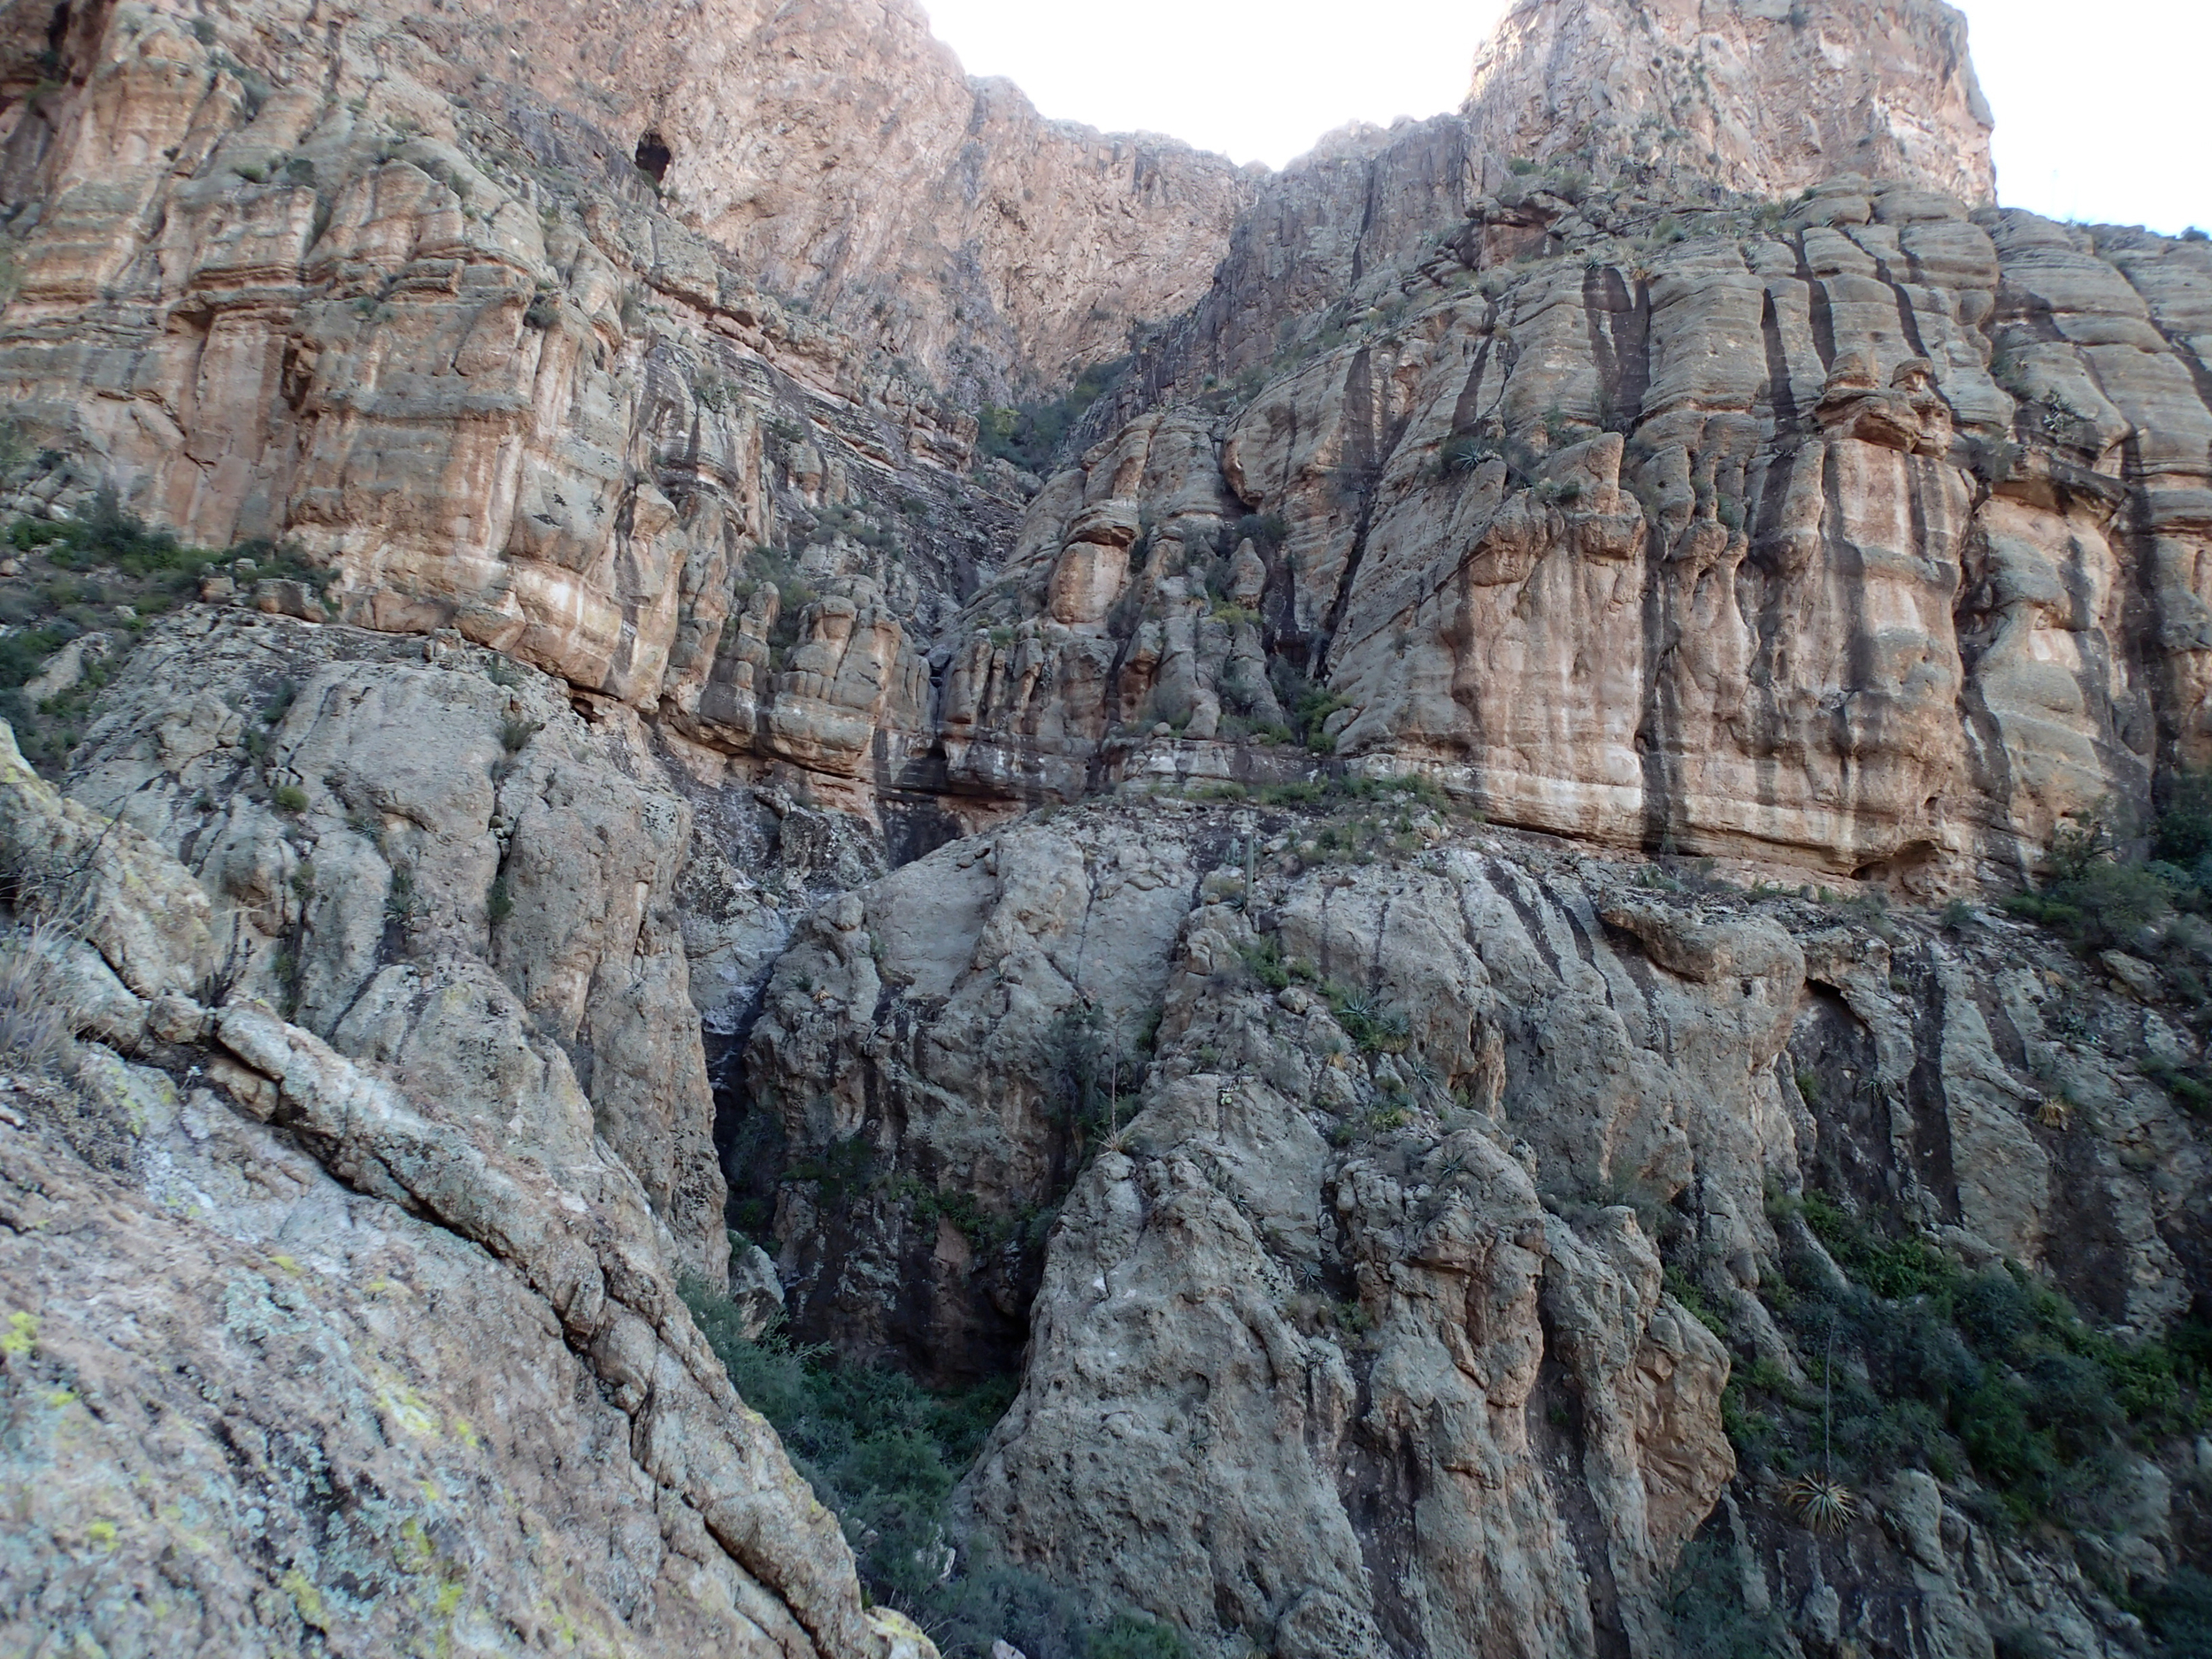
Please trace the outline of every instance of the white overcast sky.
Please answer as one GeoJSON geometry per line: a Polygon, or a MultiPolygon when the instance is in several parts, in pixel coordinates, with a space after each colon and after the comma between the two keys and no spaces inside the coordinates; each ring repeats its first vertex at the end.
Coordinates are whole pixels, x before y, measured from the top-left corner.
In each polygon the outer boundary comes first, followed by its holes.
{"type": "MultiPolygon", "coordinates": [[[[1435,114],[1461,102],[1477,48],[1505,6],[1498,0],[1117,0],[1107,12],[1056,0],[924,0],[938,35],[956,48],[971,73],[1005,75],[1020,84],[1043,112],[1112,130],[1160,131],[1237,158],[1279,166],[1344,121],[1435,114]]],[[[2059,218],[2146,225],[2172,234],[2195,223],[2212,230],[2212,133],[2203,82],[2212,69],[2212,4],[2185,0],[1957,0],[1972,21],[1976,62],[1996,118],[2001,199],[2059,218]]]]}

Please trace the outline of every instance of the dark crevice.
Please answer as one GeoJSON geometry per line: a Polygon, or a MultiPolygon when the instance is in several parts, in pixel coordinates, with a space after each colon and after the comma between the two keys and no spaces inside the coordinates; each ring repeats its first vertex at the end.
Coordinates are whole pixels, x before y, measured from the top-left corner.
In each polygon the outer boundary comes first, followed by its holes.
{"type": "Polygon", "coordinates": [[[1786,352],[1780,334],[1778,312],[1770,289],[1764,297],[1762,321],[1762,330],[1765,345],[1771,404],[1778,434],[1795,434],[1801,428],[1801,417],[1795,401],[1786,352]]]}

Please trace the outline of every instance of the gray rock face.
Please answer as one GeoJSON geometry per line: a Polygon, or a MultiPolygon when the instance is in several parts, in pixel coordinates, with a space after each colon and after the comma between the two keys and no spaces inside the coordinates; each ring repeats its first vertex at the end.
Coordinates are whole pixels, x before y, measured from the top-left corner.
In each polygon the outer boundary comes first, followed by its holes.
{"type": "Polygon", "coordinates": [[[1156,837],[1141,813],[1110,814],[973,840],[818,910],[778,964],[745,1062],[755,1111],[772,1118],[788,1157],[826,1171],[813,1186],[786,1185],[776,1198],[783,1268],[796,1330],[868,1358],[893,1357],[946,1377],[1002,1370],[1019,1356],[1044,1225],[1071,1171],[1087,1093],[1102,1116],[1136,1094],[1138,1037],[1158,1004],[1195,878],[1188,844],[1156,837]]]}
{"type": "Polygon", "coordinates": [[[557,1642],[586,1650],[929,1659],[935,1650],[902,1618],[864,1611],[846,1544],[762,1420],[743,1408],[675,1293],[679,1253],[637,1176],[593,1133],[581,1093],[537,1071],[497,978],[457,972],[433,995],[373,984],[354,1010],[372,1040],[396,1032],[396,1050],[352,1060],[237,989],[196,877],[126,823],[111,820],[63,867],[50,862],[92,816],[31,775],[8,742],[0,743],[0,822],[11,893],[95,918],[89,938],[111,979],[98,1000],[75,1001],[69,975],[34,981],[80,1032],[115,1028],[115,1005],[134,1005],[141,1060],[89,1043],[56,1068],[10,1041],[0,1085],[0,1203],[12,1243],[0,1254],[1,1363],[19,1514],[0,1553],[10,1640],[121,1654],[386,1652],[426,1643],[499,1652],[557,1642]],[[124,892],[146,922],[140,934],[107,934],[96,919],[124,892]],[[228,999],[211,1008],[147,975],[157,957],[201,994],[228,999]]]}
{"type": "Polygon", "coordinates": [[[719,1277],[727,1261],[711,1098],[674,890],[689,844],[689,810],[620,716],[593,728],[572,712],[553,682],[465,646],[422,643],[275,618],[204,614],[162,630],[142,647],[132,680],[90,735],[70,787],[73,797],[123,820],[184,860],[207,894],[222,993],[263,1000],[355,1058],[389,1067],[396,1079],[490,1127],[525,1134],[562,1161],[589,1162],[596,1136],[636,1175],[693,1269],[719,1277]]]}
{"type": "MultiPolygon", "coordinates": [[[[0,1539],[0,1647],[125,1653],[581,1652],[933,1659],[690,1322],[683,1297],[727,1293],[738,1329],[949,1385],[1020,1383],[918,1565],[1164,1621],[1202,1659],[1663,1659],[1699,1643],[1809,1655],[2140,1654],[2145,1627],[2119,1604],[2202,1558],[2212,1448],[2108,1395],[2200,1388],[2147,1347],[2212,1299],[2205,1132],[2200,918],[2079,960],[2023,924],[1884,910],[2032,872],[2070,818],[2147,811],[2177,771],[2212,764],[2212,261],[2204,246],[1997,209],[1962,20],[1934,0],[1521,0],[1452,116],[1334,135],[1281,176],[1042,121],[1007,87],[965,81],[905,0],[464,12],[261,0],[197,19],[129,5],[0,8],[0,387],[29,452],[0,480],[8,512],[64,520],[116,504],[200,541],[284,541],[206,571],[198,604],[53,650],[22,695],[81,703],[111,670],[58,788],[0,741],[0,902],[27,931],[0,937],[0,1413],[13,1524],[0,1539]],[[1050,477],[977,458],[989,403],[1142,345],[1050,477]],[[2052,1466],[2001,1488],[1984,1431],[2052,1466]]],[[[65,537],[0,580],[106,580],[65,537]]],[[[907,1425],[872,1450],[928,1460],[907,1425]]]]}
{"type": "MultiPolygon", "coordinates": [[[[754,1098],[792,1137],[777,1227],[810,1334],[926,1365],[992,1329],[1022,1247],[972,1220],[1056,1205],[1028,1323],[1021,1394],[962,1490],[977,1535],[1005,1557],[1181,1624],[1198,1638],[1240,1631],[1271,1655],[1664,1652],[1669,1575],[1737,1471],[1720,1410],[1732,1362],[1715,1332],[1789,1371],[1801,1362],[1763,1302],[1809,1239],[1784,1201],[1809,1183],[1910,1217],[1978,1263],[2005,1256],[2051,1271],[2115,1323],[2158,1330],[2185,1305],[2189,1276],[2164,1233],[2201,1234],[2201,1202],[2173,1207],[2204,1155],[2176,1115],[2124,1079],[2127,1015],[2093,1046],[2046,1044],[2034,1010],[2053,991],[2014,962],[2024,939],[1884,938],[1799,901],[1672,897],[1610,864],[1428,820],[1429,851],[1337,866],[1277,813],[1247,894],[1241,847],[1259,817],[1151,802],[1148,857],[1184,872],[1142,902],[1161,921],[1098,926],[1116,894],[1095,875],[1125,840],[1131,803],[1087,809],[937,854],[823,910],[780,970],[748,1060],[754,1098]],[[1034,1144],[1068,1081],[1032,1033],[1082,987],[1110,1019],[1156,995],[1157,1033],[1138,1096],[1071,1136],[1088,1161],[1063,1199],[1034,1144]],[[2056,1089],[2112,1110],[2088,1139],[2044,1108],[2056,1089]],[[2127,1217],[2114,1258],[2054,1248],[2127,1217]],[[2148,1110],[2166,1173],[2124,1149],[2148,1110]]],[[[2062,1579],[2043,1561],[2001,1580],[1924,1584],[1929,1615],[1985,1632],[2020,1609],[2062,1579]]]]}

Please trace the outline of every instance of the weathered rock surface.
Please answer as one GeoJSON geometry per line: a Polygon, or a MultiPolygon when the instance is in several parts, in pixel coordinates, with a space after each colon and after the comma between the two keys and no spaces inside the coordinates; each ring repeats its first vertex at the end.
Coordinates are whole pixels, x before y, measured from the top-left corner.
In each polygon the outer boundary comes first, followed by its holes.
{"type": "Polygon", "coordinates": [[[1249,183],[1219,157],[1043,123],[1010,87],[966,83],[910,4],[776,8],[720,1],[647,19],[555,4],[517,20],[354,5],[325,25],[281,4],[234,21],[107,3],[79,8],[51,42],[28,29],[0,67],[0,193],[12,235],[0,379],[12,415],[53,459],[23,486],[19,505],[81,511],[96,485],[195,541],[288,540],[336,572],[333,611],[387,632],[450,628],[590,689],[676,718],[710,743],[851,775],[892,703],[927,724],[912,639],[963,595],[1005,507],[961,476],[973,457],[973,403],[1119,350],[1130,323],[1185,306],[1207,279],[1249,183]],[[820,552],[809,576],[839,576],[818,614],[787,586],[802,660],[776,705],[785,651],[747,561],[757,544],[820,552]],[[628,157],[647,129],[677,151],[661,195],[628,157]]]}
{"type": "MultiPolygon", "coordinates": [[[[232,551],[177,615],[115,614],[43,657],[19,696],[91,710],[58,791],[0,745],[0,901],[67,926],[0,942],[77,1033],[73,1067],[34,1064],[36,1018],[0,1017],[0,1390],[14,1525],[0,1546],[0,1628],[31,1650],[349,1652],[563,1650],[928,1659],[927,1640],[863,1596],[846,1539],[717,1363],[675,1292],[727,1291],[740,1327],[954,1384],[1022,1385],[919,1562],[940,1586],[998,1569],[1176,1627],[1200,1659],[1665,1658],[1685,1646],[1680,1594],[1728,1578],[1742,1637],[1807,1655],[2141,1652],[2120,1601],[2202,1561],[2210,1447],[2096,1402],[2107,1361],[2155,1394],[2164,1338],[2209,1301],[2202,1025],[2177,1006],[2212,939],[2193,916],[2078,961],[2019,924],[1840,907],[1801,874],[1926,899],[2032,872],[2069,817],[2136,816],[2212,754],[2212,251],[1993,207],[1986,127],[1957,14],[1931,0],[1524,0],[1451,116],[1335,135],[1282,176],[1042,121],[1006,86],[965,81],[907,0],[473,12],[259,4],[198,16],[104,0],[0,10],[0,372],[11,513],[151,520],[232,551]],[[1954,1387],[2057,1389],[2104,1437],[2039,1499],[2000,1490],[1955,1411],[1866,1428],[1834,1541],[1802,1488],[1815,1374],[1860,1408],[1878,1385],[1870,1307],[1954,1387]],[[1162,320],[1053,477],[977,462],[976,404],[1036,394],[1162,320]],[[2055,1348],[1984,1363],[1939,1303],[1982,1293],[2050,1321],[2054,1285],[2082,1312],[2055,1348]]],[[[12,584],[112,575],[27,534],[12,584]]]]}
{"type": "Polygon", "coordinates": [[[1393,273],[1420,263],[1494,194],[1517,204],[1549,186],[1571,203],[1592,187],[1633,180],[1671,204],[1710,204],[1716,188],[1772,200],[1792,196],[1842,173],[1862,173],[1983,205],[1995,199],[1989,114],[1967,55],[1964,19],[1940,0],[1817,0],[1802,5],[1774,0],[1525,0],[1510,9],[1477,58],[1469,98],[1459,111],[1387,129],[1356,126],[1333,134],[1267,183],[1237,229],[1210,291],[1186,319],[1148,350],[1133,388],[1155,399],[1171,387],[1190,394],[1210,375],[1227,381],[1261,370],[1330,306],[1375,304],[1393,273]]]}
{"type": "Polygon", "coordinates": [[[1140,814],[1118,813],[1055,833],[1047,827],[978,837],[818,910],[776,964],[746,1058],[754,1111],[771,1118],[787,1157],[833,1171],[810,1189],[788,1183],[776,1195],[783,1271],[795,1330],[872,1360],[890,1357],[947,1379],[991,1374],[1018,1361],[1048,1211],[1074,1172],[1082,1131],[1069,1098],[1071,1086],[1134,1095],[1136,1061],[1115,1077],[1113,1057],[1133,1050],[1161,995],[1195,879],[1188,844],[1158,841],[1140,814]]]}
{"type": "Polygon", "coordinates": [[[2070,230],[2016,211],[1976,213],[1929,193],[1845,181],[1824,186],[1789,215],[1716,211],[1709,234],[1638,242],[1627,198],[1482,211],[1529,222],[1530,258],[1487,269],[1485,222],[1391,288],[1397,306],[1210,421],[1185,411],[1143,416],[1035,498],[1004,573],[975,599],[971,623],[1019,630],[1011,653],[971,632],[947,683],[947,756],[1018,754],[1028,786],[1068,794],[1098,770],[1126,776],[1150,764],[1125,752],[1158,719],[1176,724],[1183,772],[1247,776],[1271,757],[1219,744],[1281,720],[1270,669],[1310,672],[1333,699],[1325,731],[1338,753],[1422,768],[1501,820],[1618,843],[1745,854],[1931,887],[2030,869],[2060,821],[2112,799],[2147,813],[2154,770],[2208,757],[2201,502],[2212,498],[2212,431],[2195,332],[2212,292],[2212,249],[2126,232],[2070,230]],[[1092,610],[1071,620],[1052,602],[1102,499],[1149,526],[1144,561],[1092,576],[1092,610]],[[1234,579],[1227,557],[1256,523],[1271,524],[1263,577],[1234,579]]]}
{"type": "Polygon", "coordinates": [[[727,1258],[709,1082],[674,892],[690,841],[688,810],[619,712],[595,728],[572,713],[553,683],[457,641],[424,643],[276,618],[204,611],[164,626],[141,648],[131,679],[90,734],[69,787],[72,797],[138,830],[187,864],[208,896],[217,982],[224,995],[259,998],[355,1059],[388,1065],[400,1084],[487,1126],[526,1134],[562,1165],[593,1164],[595,1135],[636,1176],[694,1270],[719,1275],[727,1258]]]}
{"type": "MultiPolygon", "coordinates": [[[[111,822],[65,867],[39,855],[74,844],[89,816],[29,773],[8,741],[0,745],[0,808],[11,890],[102,917],[126,894],[143,915],[145,936],[89,933],[118,999],[140,1005],[139,1064],[101,1045],[84,1048],[68,1076],[11,1075],[0,1088],[0,1197],[12,1244],[0,1256],[12,1525],[0,1554],[1,1617],[16,1646],[124,1654],[460,1650],[845,1655],[926,1659],[930,1646],[897,1617],[864,1612],[845,1542],[760,1418],[743,1409],[675,1294],[673,1252],[636,1176],[593,1137],[581,1095],[511,1087],[511,1121],[488,1120],[467,1079],[378,1056],[359,1065],[230,986],[200,883],[128,824],[111,822]],[[221,1003],[209,1006],[168,985],[180,976],[221,1003]]],[[[447,1000],[429,1041],[482,1053],[481,1010],[447,1000]]],[[[71,998],[73,1026],[112,1029],[109,1008],[71,998]]]]}
{"type": "MultiPolygon", "coordinates": [[[[591,117],[601,140],[682,106],[717,203],[677,216],[569,113],[533,116],[550,82],[486,108],[375,14],[331,47],[285,36],[254,69],[222,42],[127,8],[76,19],[61,50],[73,78],[13,116],[18,189],[36,195],[0,376],[60,457],[23,498],[80,503],[93,480],[190,534],[290,535],[337,574],[323,603],[381,630],[450,629],[651,717],[751,785],[779,766],[818,778],[836,804],[964,828],[1163,764],[1219,776],[1284,769],[1242,740],[1290,730],[1310,675],[1339,752],[1425,766],[1501,820],[1649,847],[1752,852],[1845,875],[1943,886],[2018,872],[2055,825],[2107,796],[2141,808],[2160,768],[2209,751],[2200,567],[2212,429],[2199,381],[2212,266],[2201,245],[1968,212],[1989,191],[1985,118],[1947,7],[1518,7],[1480,65],[1462,113],[1387,134],[1350,134],[1271,183],[1240,222],[1211,293],[1149,354],[1118,402],[1164,399],[1033,501],[995,577],[1008,502],[960,478],[973,431],[858,332],[811,321],[761,287],[764,270],[815,271],[835,314],[839,285],[898,265],[968,221],[941,206],[949,70],[894,6],[858,31],[841,7],[804,20],[708,12],[643,45],[555,7],[549,54],[517,76],[625,57],[631,101],[591,117]],[[834,102],[914,57],[879,215],[860,217],[834,102]],[[804,207],[756,182],[787,164],[763,123],[835,180],[804,207]],[[336,91],[311,96],[284,77],[336,53],[336,91]],[[744,96],[685,100],[685,77],[716,77],[744,96]],[[361,65],[372,42],[412,67],[372,80],[361,65]],[[854,242],[824,254],[824,212],[854,220],[854,242]],[[1164,722],[1188,749],[1164,760],[1144,741],[1164,722]],[[1238,388],[1197,410],[1202,373],[1238,388]]],[[[1045,141],[1008,138],[1056,212],[1092,212],[1045,141]]],[[[424,24],[453,65],[491,54],[496,25],[424,24]]]]}
{"type": "MultiPolygon", "coordinates": [[[[1761,1299],[1806,1236],[1776,1199],[1815,1184],[1873,1212],[1906,1214],[1980,1262],[2004,1256],[2053,1272],[2101,1319],[2151,1333],[2186,1310],[2207,1234],[2198,1136],[2114,1057],[2156,1032],[2121,1010],[2096,1046],[2050,1039],[2042,1012],[2070,995],[2023,957],[2016,931],[1978,948],[1930,933],[1889,941],[1803,901],[1671,898],[1617,866],[1425,820],[1428,852],[1340,865],[1290,817],[1130,801],[1017,826],[935,855],[825,907],[780,966],[748,1056],[751,1100],[788,1138],[775,1223],[803,1333],[933,1370],[1001,1348],[1009,1288],[1051,1205],[1018,1400],[963,1490],[978,1535],[1008,1558],[1177,1622],[1207,1641],[1240,1632],[1271,1655],[1665,1652],[1669,1573],[1736,1471],[1719,1409],[1730,1356],[1674,1295],[1686,1284],[1752,1352],[1798,1365],[1761,1299]],[[1128,1062],[1142,1087],[1083,1123],[1065,1011],[1088,1003],[1102,1017],[1092,1064],[1156,1018],[1156,1049],[1128,1062]],[[2044,1106],[2063,1097],[2101,1125],[2090,1137],[2044,1106]],[[1245,891],[1243,839],[1270,841],[1245,891]]],[[[1964,1588],[1930,1583],[1985,1635],[2049,1594],[2090,1628],[2047,1560],[1964,1588]]],[[[1777,1594],[1805,1594],[1813,1563],[1791,1555],[1777,1594]]]]}
{"type": "Polygon", "coordinates": [[[1479,55],[1466,109],[1472,150],[1494,169],[1513,157],[1547,163],[1562,155],[1600,176],[1623,162],[1668,167],[1748,194],[1781,198],[1840,172],[1863,172],[1985,204],[1996,196],[1989,140],[1993,122],[1969,59],[1965,18],[1941,0],[1674,0],[1650,5],[1616,0],[1520,0],[1479,55]]]}

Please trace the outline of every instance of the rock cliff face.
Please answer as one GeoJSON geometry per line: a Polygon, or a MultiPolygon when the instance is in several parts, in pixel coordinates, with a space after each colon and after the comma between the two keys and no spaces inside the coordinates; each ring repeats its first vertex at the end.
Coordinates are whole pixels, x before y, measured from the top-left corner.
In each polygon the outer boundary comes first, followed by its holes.
{"type": "Polygon", "coordinates": [[[1833,872],[1931,883],[2030,867],[2058,821],[2112,796],[2146,811],[2155,767],[2203,763],[2206,726],[2200,567],[2212,442],[2198,331],[2212,293],[2212,253],[2131,232],[2074,232],[2015,211],[1975,214],[1924,190],[1825,185],[1791,210],[1669,214],[1635,193],[1494,199],[1371,310],[1222,417],[1144,416],[1036,498],[1005,571],[972,613],[1002,624],[1031,618],[1021,648],[1053,670],[1032,681],[1002,675],[974,718],[961,694],[985,680],[980,644],[949,682],[945,729],[972,750],[985,729],[1045,753],[1171,721],[1183,768],[1237,776],[1253,732],[1284,726],[1283,665],[1327,694],[1325,733],[1339,754],[1425,766],[1501,820],[1643,846],[1755,854],[1833,872]],[[1102,541],[1111,523],[1146,527],[1141,564],[1102,541]]]}
{"type": "Polygon", "coordinates": [[[1778,199],[1843,173],[1863,173],[1951,196],[1971,208],[1994,200],[1989,115],[1967,54],[1964,20],[1941,0],[1786,4],[1779,0],[1665,0],[1662,4],[1542,0],[1514,5],[1477,60],[1470,98],[1459,112],[1390,128],[1353,127],[1333,134],[1270,182],[1240,225],[1210,291],[1186,321],[1148,352],[1137,383],[1148,396],[1211,376],[1228,381],[1263,368],[1325,308],[1357,295],[1363,307],[1385,291],[1371,280],[1417,262],[1486,196],[1548,169],[1578,193],[1619,177],[1639,180],[1671,205],[1714,201],[1717,189],[1778,199]]]}
{"type": "Polygon", "coordinates": [[[0,339],[0,384],[23,434],[55,457],[19,500],[79,506],[104,481],[134,510],[204,542],[289,539],[339,572],[339,612],[385,631],[446,627],[642,709],[664,701],[745,749],[770,690],[743,622],[756,544],[833,545],[811,509],[873,507],[864,580],[807,629],[824,649],[764,740],[805,764],[849,772],[884,708],[920,700],[898,617],[926,631],[943,599],[963,595],[996,514],[964,478],[976,427],[953,406],[1121,349],[1132,322],[1179,309],[1202,288],[1248,183],[1225,163],[1169,145],[1110,139],[1041,122],[1010,88],[967,85],[910,6],[669,8],[657,20],[559,6],[520,22],[354,7],[328,28],[280,7],[230,19],[104,3],[62,14],[51,41],[15,5],[1,123],[12,295],[0,339]],[[677,155],[657,182],[630,159],[649,134],[677,155]]]}
{"type": "Polygon", "coordinates": [[[676,1296],[672,1245],[645,1187],[604,1138],[558,1049],[531,1046],[519,999],[463,964],[367,990],[338,1034],[361,1064],[238,990],[256,926],[137,828],[58,795],[0,744],[0,841],[17,906],[52,905],[78,928],[11,939],[9,1083],[0,1103],[0,1188],[12,1243],[0,1259],[12,1490],[18,1517],[0,1561],[11,1641],[120,1653],[395,1651],[406,1647],[921,1657],[933,1649],[902,1619],[864,1612],[845,1544],[764,1424],[741,1403],[676,1296]],[[89,1040],[65,1077],[47,1076],[22,1022],[45,1008],[89,1040]]]}
{"type": "Polygon", "coordinates": [[[1529,0],[1510,11],[1455,113],[1333,138],[1282,175],[1042,121],[1010,87],[967,81],[907,0],[515,9],[0,4],[1,697],[47,777],[0,741],[0,1647],[44,1653],[710,1653],[932,1659],[913,1610],[963,1659],[1215,1659],[2141,1655],[2185,1640],[2212,1555],[2212,1232],[2202,1114],[2212,1095],[2212,249],[2000,208],[1962,22],[1926,0],[1529,0]],[[1041,476],[978,455],[1003,410],[1140,346],[1041,476]]]}
{"type": "Polygon", "coordinates": [[[1970,63],[1965,19],[1941,0],[1878,0],[1871,5],[1835,0],[1663,0],[1653,4],[1525,0],[1512,8],[1478,58],[1465,114],[1474,150],[1486,157],[1574,158],[1601,173],[1622,161],[1675,167],[1685,176],[1747,193],[1779,198],[1840,172],[1865,172],[1985,204],[1996,195],[1988,142],[1993,120],[1970,63]]]}
{"type": "MultiPolygon", "coordinates": [[[[1378,834],[1373,822],[1193,807],[1170,800],[1099,809],[947,849],[825,910],[779,966],[749,1058],[757,1110],[777,1113],[790,1154],[775,1222],[798,1330],[929,1369],[977,1362],[1007,1342],[1007,1308],[1027,1308],[1024,1390],[963,1490],[974,1525],[1009,1556],[1208,1632],[1210,1618],[1278,1655],[1667,1652],[1669,1572],[1738,1470],[1722,1415],[1728,1348],[1793,1372],[1803,1361],[1766,1304],[1813,1258],[1842,1278],[1791,1208],[1806,1190],[1906,1214],[1976,1263],[2005,1258],[2052,1273],[2115,1324],[2157,1330],[2187,1309],[2205,1242],[2198,1135],[2125,1069],[2130,1044],[2167,1041],[2160,1017],[2111,1005],[2086,1048],[2058,1039],[2066,965],[2015,927],[1976,942],[1857,924],[1815,902],[1673,896],[1624,866],[1398,810],[1397,852],[1351,864],[1341,835],[1378,834]],[[2087,1138],[2052,1101],[2079,1102],[2101,1125],[2087,1138]]],[[[2063,1565],[2024,1557],[1962,1592],[1963,1628],[2098,1619],[2063,1565]]],[[[1766,1596],[1793,1601],[1821,1581],[1801,1532],[1766,1596]]],[[[1932,1570],[1948,1586],[1960,1572],[1955,1542],[1932,1570]]]]}

